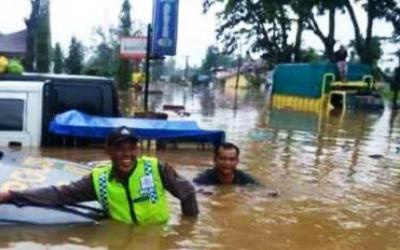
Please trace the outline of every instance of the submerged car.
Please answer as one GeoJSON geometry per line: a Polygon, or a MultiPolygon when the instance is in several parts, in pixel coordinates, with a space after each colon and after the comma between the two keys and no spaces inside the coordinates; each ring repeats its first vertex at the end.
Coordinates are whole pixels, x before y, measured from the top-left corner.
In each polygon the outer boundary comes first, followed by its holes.
{"type": "MultiPolygon", "coordinates": [[[[8,190],[19,191],[32,188],[45,187],[52,185],[62,185],[78,179],[90,172],[90,168],[84,165],[72,162],[52,158],[32,156],[19,152],[8,152],[4,153],[0,151],[0,190],[4,191],[8,190]]],[[[67,206],[47,206],[25,202],[16,204],[12,203],[0,204],[0,227],[7,227],[11,225],[22,225],[20,226],[33,225],[90,225],[97,224],[102,216],[102,212],[99,205],[95,202],[91,202],[67,206]]]]}

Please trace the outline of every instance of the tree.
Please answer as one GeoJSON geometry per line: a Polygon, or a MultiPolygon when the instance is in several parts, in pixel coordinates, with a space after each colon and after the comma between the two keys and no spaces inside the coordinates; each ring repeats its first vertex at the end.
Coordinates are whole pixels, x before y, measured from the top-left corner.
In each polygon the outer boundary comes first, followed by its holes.
{"type": "Polygon", "coordinates": [[[231,56],[226,54],[219,51],[218,47],[214,46],[209,46],[207,50],[206,55],[202,63],[201,67],[201,71],[206,74],[210,73],[211,70],[219,67],[223,67],[230,68],[235,67],[236,63],[235,59],[231,56]]]}
{"type": "Polygon", "coordinates": [[[81,42],[79,42],[75,37],[71,37],[71,42],[69,48],[69,54],[65,61],[65,71],[70,74],[81,74],[83,68],[84,52],[84,48],[81,42]]]}
{"type": "Polygon", "coordinates": [[[48,72],[51,60],[51,42],[49,2],[48,0],[31,0],[31,4],[32,8],[31,13],[29,19],[26,19],[25,22],[27,28],[26,49],[26,56],[24,60],[24,65],[27,71],[31,71],[48,72]]]}
{"type": "Polygon", "coordinates": [[[245,39],[247,44],[250,44],[251,51],[261,53],[263,58],[268,60],[272,63],[290,62],[294,51],[294,44],[300,45],[302,34],[302,25],[299,26],[295,42],[289,42],[289,33],[292,27],[292,20],[289,16],[291,0],[262,0],[258,1],[246,0],[203,0],[203,7],[206,12],[216,3],[221,1],[224,5],[224,9],[217,14],[221,24],[217,30],[217,38],[224,43],[226,53],[231,53],[237,49],[241,39],[245,39]]]}
{"type": "Polygon", "coordinates": [[[306,24],[307,29],[311,30],[321,41],[325,48],[325,55],[328,59],[333,60],[334,58],[334,48],[336,41],[335,37],[336,25],[336,14],[338,10],[344,10],[344,5],[343,0],[299,0],[299,3],[294,7],[295,12],[300,13],[304,16],[306,24]],[[328,15],[328,33],[324,35],[324,33],[316,18],[318,16],[327,15],[328,15]]]}
{"type": "MultiPolygon", "coordinates": [[[[378,37],[372,37],[371,40],[370,46],[368,54],[368,64],[372,66],[377,66],[377,64],[378,60],[382,57],[383,53],[381,39],[378,37]]],[[[350,46],[357,50],[357,47],[356,42],[354,39],[352,42],[351,40],[350,46]]],[[[363,63],[367,63],[365,60],[363,63]]]]}
{"type": "Polygon", "coordinates": [[[219,56],[219,52],[217,47],[213,46],[209,46],[207,49],[206,55],[204,60],[203,60],[201,68],[202,72],[206,73],[210,73],[210,72],[212,68],[216,68],[218,66],[219,56]]]}
{"type": "Polygon", "coordinates": [[[115,75],[117,69],[116,65],[118,64],[118,34],[116,28],[109,28],[107,31],[101,28],[97,28],[95,32],[95,37],[99,38],[97,44],[91,48],[91,55],[89,59],[85,73],[91,75],[97,75],[102,76],[111,77],[115,75]]]}
{"type": "MultiPolygon", "coordinates": [[[[118,83],[119,88],[122,90],[126,90],[129,88],[131,80],[132,70],[132,66],[129,60],[128,59],[120,58],[118,62],[118,66],[116,74],[116,79],[118,83]]],[[[129,0],[124,0],[120,16],[120,25],[119,30],[120,36],[130,36],[132,27],[131,18],[130,14],[131,6],[129,0]]]]}
{"type": "Polygon", "coordinates": [[[50,25],[49,0],[41,0],[40,3],[38,24],[36,32],[35,43],[35,56],[36,68],[38,72],[49,72],[50,65],[51,59],[51,40],[50,25]]]}
{"type": "Polygon", "coordinates": [[[308,49],[300,51],[300,56],[299,60],[302,62],[314,63],[319,61],[321,60],[321,56],[318,54],[316,50],[312,48],[308,48],[308,49]]]}
{"type": "Polygon", "coordinates": [[[53,61],[54,65],[53,72],[57,74],[63,73],[64,69],[64,56],[61,47],[59,43],[56,43],[53,55],[53,61]]]}
{"type": "Polygon", "coordinates": [[[295,62],[300,62],[301,60],[301,54],[302,36],[304,29],[305,31],[306,25],[306,19],[308,15],[310,10],[304,6],[304,1],[300,0],[295,0],[291,2],[291,7],[294,12],[298,15],[298,19],[296,21],[297,29],[295,37],[295,41],[293,45],[293,57],[295,62]]]}
{"type": "Polygon", "coordinates": [[[27,71],[33,71],[34,69],[35,55],[35,44],[36,32],[38,25],[39,21],[39,17],[40,1],[38,0],[31,0],[31,9],[32,7],[31,13],[29,17],[29,19],[25,19],[25,23],[27,28],[26,49],[26,55],[24,59],[24,66],[27,71]]]}
{"type": "MultiPolygon", "coordinates": [[[[393,8],[391,12],[387,12],[386,17],[387,21],[391,22],[393,29],[392,42],[396,44],[400,43],[400,6],[396,6],[398,7],[394,9],[393,8]]],[[[397,104],[398,97],[398,93],[400,89],[400,49],[399,47],[396,53],[396,54],[398,58],[398,65],[395,70],[393,78],[391,84],[391,88],[393,92],[392,106],[394,110],[399,108],[397,104]]]]}
{"type": "MultiPolygon", "coordinates": [[[[352,1],[350,0],[344,0],[345,7],[349,15],[354,29],[355,43],[355,48],[360,58],[361,62],[371,65],[373,65],[376,58],[374,58],[371,52],[374,46],[373,26],[376,20],[381,19],[392,20],[396,20],[396,16],[398,16],[399,5],[398,0],[356,0],[352,1]],[[367,25],[364,37],[360,28],[359,21],[355,13],[353,3],[361,3],[363,7],[367,14],[367,25]]],[[[400,24],[394,24],[395,26],[400,24]]]]}

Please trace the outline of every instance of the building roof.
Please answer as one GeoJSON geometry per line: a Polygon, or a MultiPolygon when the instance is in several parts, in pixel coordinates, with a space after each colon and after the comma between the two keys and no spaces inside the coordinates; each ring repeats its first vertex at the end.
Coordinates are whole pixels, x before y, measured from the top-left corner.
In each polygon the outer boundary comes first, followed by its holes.
{"type": "Polygon", "coordinates": [[[22,30],[17,32],[6,34],[4,34],[0,33],[0,52],[14,54],[24,54],[26,51],[26,42],[27,32],[26,30],[22,30]]]}

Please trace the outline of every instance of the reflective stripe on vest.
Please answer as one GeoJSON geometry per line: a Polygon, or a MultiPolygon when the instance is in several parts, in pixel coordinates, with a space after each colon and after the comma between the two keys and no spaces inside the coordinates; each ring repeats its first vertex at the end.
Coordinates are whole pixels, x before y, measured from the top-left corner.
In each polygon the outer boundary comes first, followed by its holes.
{"type": "Polygon", "coordinates": [[[108,213],[108,209],[107,194],[107,180],[108,176],[106,172],[103,172],[99,177],[99,201],[105,212],[108,213]]]}
{"type": "Polygon", "coordinates": [[[130,195],[133,206],[134,216],[139,224],[151,224],[165,222],[169,219],[169,209],[164,188],[163,187],[158,168],[158,162],[156,158],[143,157],[138,159],[136,167],[129,178],[129,190],[120,183],[114,179],[110,179],[109,175],[112,169],[111,165],[105,165],[97,167],[92,170],[92,176],[98,200],[104,208],[113,219],[127,223],[133,223],[132,216],[130,212],[130,205],[128,201],[130,195]]]}

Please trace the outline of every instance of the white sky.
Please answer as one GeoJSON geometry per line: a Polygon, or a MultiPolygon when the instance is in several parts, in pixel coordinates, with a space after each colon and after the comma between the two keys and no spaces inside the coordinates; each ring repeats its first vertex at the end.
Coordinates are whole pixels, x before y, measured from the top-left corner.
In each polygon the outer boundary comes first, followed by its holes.
{"type": "MultiPolygon", "coordinates": [[[[65,49],[68,47],[72,35],[74,35],[79,39],[87,46],[91,45],[93,30],[94,27],[101,26],[118,25],[118,17],[122,4],[122,0],[51,0],[52,43],[60,42],[65,49]]],[[[206,48],[210,45],[216,43],[215,34],[215,30],[217,21],[215,17],[215,8],[207,15],[202,15],[202,0],[180,0],[177,54],[176,59],[179,65],[183,67],[185,56],[189,56],[191,64],[199,65],[206,52],[206,48]]],[[[30,0],[0,0],[0,32],[5,33],[13,32],[25,28],[24,18],[29,16],[30,10],[30,0]]],[[[131,18],[145,24],[151,22],[153,0],[131,0],[132,8],[131,18]]],[[[353,33],[353,29],[348,19],[348,15],[340,15],[337,22],[337,38],[341,43],[346,44],[354,37],[353,33]]],[[[311,46],[321,50],[323,47],[320,41],[310,32],[306,32],[303,37],[306,47],[311,46]]],[[[391,26],[382,22],[378,21],[374,27],[374,35],[390,35],[392,31],[391,26]]],[[[397,62],[387,62],[392,57],[387,54],[396,50],[395,45],[387,45],[384,49],[386,53],[380,63],[384,67],[393,67],[397,62]]],[[[366,19],[363,11],[357,11],[361,26],[365,30],[366,19]]],[[[320,19],[323,28],[327,28],[325,20],[328,18],[324,17],[320,19]]]]}

